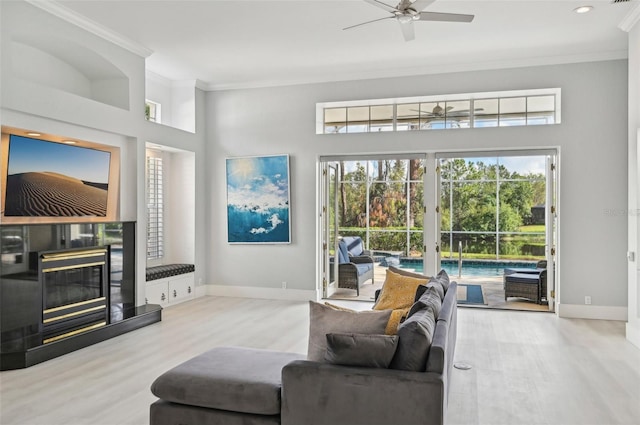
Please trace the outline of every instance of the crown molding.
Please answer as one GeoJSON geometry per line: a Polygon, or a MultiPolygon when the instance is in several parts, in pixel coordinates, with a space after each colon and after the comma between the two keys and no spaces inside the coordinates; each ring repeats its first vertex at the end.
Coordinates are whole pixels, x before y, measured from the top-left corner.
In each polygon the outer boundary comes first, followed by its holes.
{"type": "Polygon", "coordinates": [[[83,29],[97,36],[144,58],[149,57],[153,52],[152,50],[88,18],[54,1],[32,0],[24,0],[28,3],[57,17],[65,21],[83,29]]]}
{"type": "Polygon", "coordinates": [[[630,32],[633,28],[640,20],[640,3],[628,13],[623,19],[618,26],[622,30],[626,32],[630,32]]]}
{"type": "Polygon", "coordinates": [[[168,78],[149,70],[145,70],[145,76],[147,80],[166,87],[169,88],[191,88],[191,87],[206,91],[208,90],[208,86],[206,82],[197,79],[193,80],[172,80],[168,78]]]}

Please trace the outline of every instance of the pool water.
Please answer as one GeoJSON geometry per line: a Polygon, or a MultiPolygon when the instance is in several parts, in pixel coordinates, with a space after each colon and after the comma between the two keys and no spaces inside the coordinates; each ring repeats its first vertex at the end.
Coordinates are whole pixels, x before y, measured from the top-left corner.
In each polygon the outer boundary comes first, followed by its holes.
{"type": "MultiPolygon", "coordinates": [[[[490,277],[503,276],[505,268],[528,268],[535,269],[536,262],[510,261],[482,260],[463,260],[462,265],[462,276],[473,277],[490,277]]],[[[401,259],[400,264],[400,268],[412,269],[419,273],[423,273],[423,264],[421,259],[401,259]]],[[[443,259],[441,263],[442,268],[451,276],[458,276],[458,261],[443,259]]]]}

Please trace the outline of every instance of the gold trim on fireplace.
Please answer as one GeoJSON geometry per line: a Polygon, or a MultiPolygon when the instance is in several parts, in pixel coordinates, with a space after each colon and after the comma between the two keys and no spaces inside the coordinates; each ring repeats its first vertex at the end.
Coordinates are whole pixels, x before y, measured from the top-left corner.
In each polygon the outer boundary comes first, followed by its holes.
{"type": "Polygon", "coordinates": [[[79,329],[60,335],[43,340],[43,344],[51,343],[64,338],[82,333],[105,326],[107,322],[101,322],[96,324],[86,327],[79,329]]]}
{"type": "Polygon", "coordinates": [[[92,250],[86,250],[70,252],[50,253],[42,254],[42,262],[58,261],[99,256],[106,255],[107,251],[106,249],[94,249],[92,250]]]}
{"type": "Polygon", "coordinates": [[[51,272],[67,270],[83,268],[95,266],[100,265],[104,265],[107,263],[104,261],[101,262],[87,263],[65,266],[51,268],[43,269],[42,270],[43,273],[47,273],[51,272]]]}
{"type": "Polygon", "coordinates": [[[43,313],[45,314],[52,313],[58,311],[64,310],[75,307],[83,305],[89,304],[106,300],[106,297],[98,297],[100,298],[95,298],[88,300],[75,303],[69,304],[44,310],[43,313]]]}
{"type": "Polygon", "coordinates": [[[43,320],[43,324],[47,324],[53,322],[81,315],[88,313],[106,309],[106,305],[99,306],[90,308],[83,310],[77,311],[70,313],[46,319],[43,320]]]}

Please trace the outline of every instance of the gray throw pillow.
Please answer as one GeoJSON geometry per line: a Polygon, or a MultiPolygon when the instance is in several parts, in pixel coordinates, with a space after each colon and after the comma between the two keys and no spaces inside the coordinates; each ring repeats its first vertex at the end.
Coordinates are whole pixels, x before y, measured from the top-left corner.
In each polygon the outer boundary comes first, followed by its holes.
{"type": "Polygon", "coordinates": [[[447,291],[450,285],[450,279],[448,275],[444,269],[442,269],[435,277],[438,282],[440,282],[443,287],[445,292],[447,291]]]}
{"type": "Polygon", "coordinates": [[[440,297],[441,301],[444,300],[445,292],[444,287],[438,282],[432,278],[427,285],[421,285],[417,288],[415,296],[414,302],[417,302],[427,289],[427,288],[432,287],[434,288],[440,297]]]}
{"type": "Polygon", "coordinates": [[[325,354],[325,361],[328,363],[350,366],[382,368],[387,368],[389,365],[395,353],[398,340],[397,335],[359,334],[345,334],[331,333],[326,335],[327,343],[327,350],[325,354]]]}
{"type": "Polygon", "coordinates": [[[402,323],[398,328],[397,335],[399,339],[397,348],[395,354],[389,367],[395,369],[421,372],[425,371],[427,359],[432,340],[436,322],[436,316],[432,306],[428,305],[416,312],[402,323]]]}
{"type": "Polygon", "coordinates": [[[442,305],[442,300],[440,297],[439,293],[442,289],[440,285],[428,284],[424,292],[419,299],[419,300],[414,303],[410,309],[406,317],[407,319],[417,312],[429,306],[431,307],[434,314],[437,319],[440,312],[442,305]]]}
{"type": "Polygon", "coordinates": [[[312,361],[323,362],[327,346],[326,334],[332,333],[384,334],[389,318],[391,314],[391,310],[373,310],[357,312],[337,310],[325,305],[310,300],[310,326],[307,358],[312,361]]]}

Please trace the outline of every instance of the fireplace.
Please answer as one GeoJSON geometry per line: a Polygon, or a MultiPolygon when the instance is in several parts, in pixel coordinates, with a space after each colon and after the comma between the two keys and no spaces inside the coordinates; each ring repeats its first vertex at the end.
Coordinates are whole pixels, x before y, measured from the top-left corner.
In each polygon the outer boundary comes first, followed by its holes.
{"type": "Polygon", "coordinates": [[[162,308],[155,304],[136,305],[136,222],[111,222],[107,223],[68,223],[9,225],[0,223],[0,371],[25,368],[160,321],[162,308]]]}
{"type": "Polygon", "coordinates": [[[71,336],[92,330],[106,325],[109,317],[109,290],[109,252],[107,246],[88,249],[68,250],[39,253],[38,267],[42,289],[42,329],[43,345],[71,336]]]}

